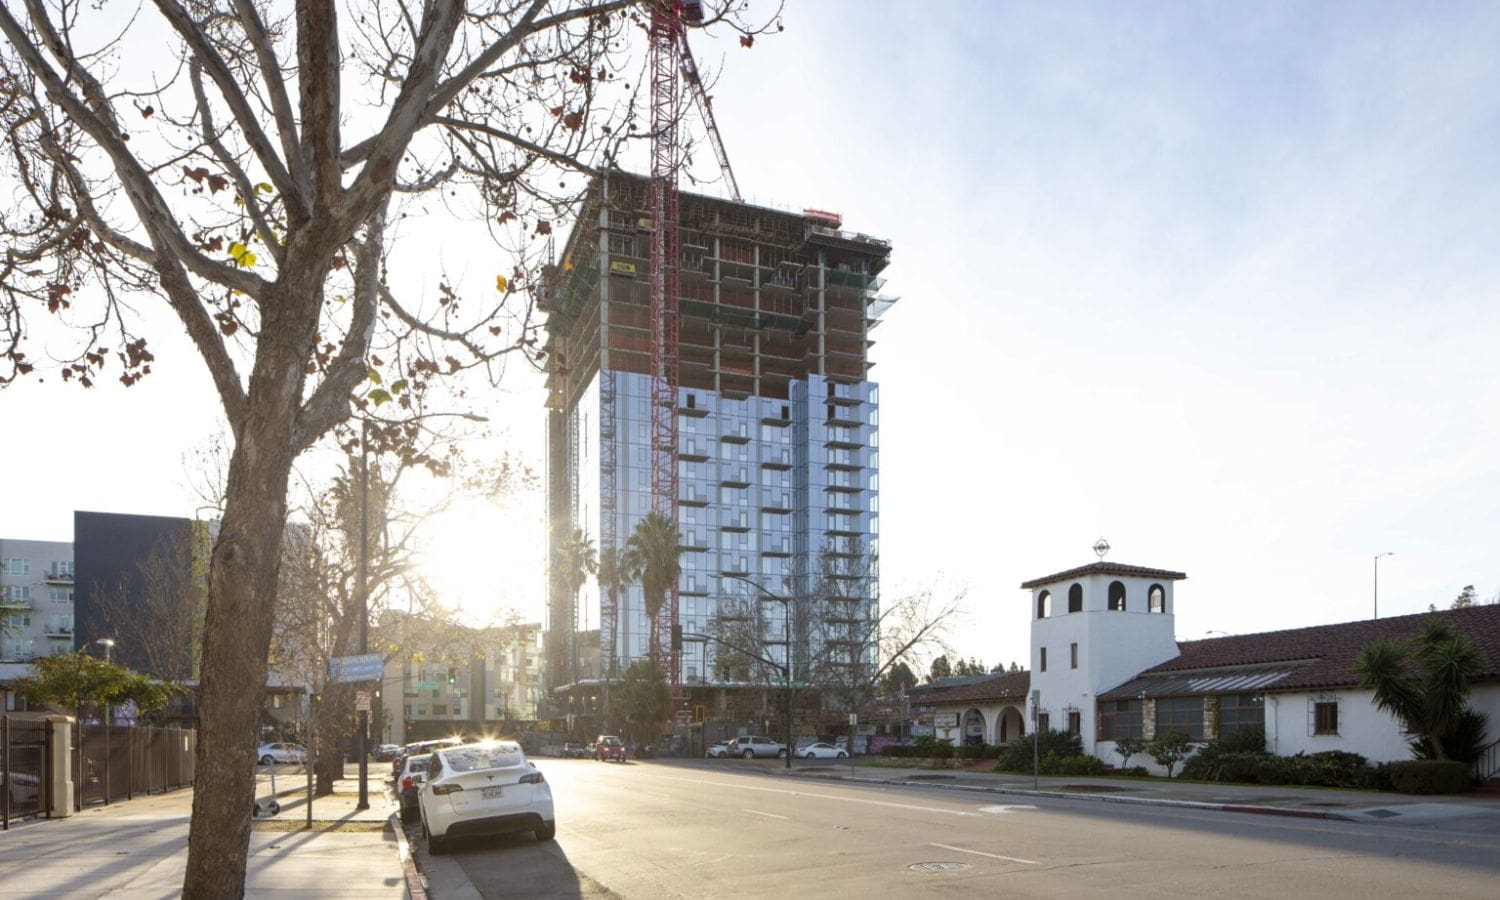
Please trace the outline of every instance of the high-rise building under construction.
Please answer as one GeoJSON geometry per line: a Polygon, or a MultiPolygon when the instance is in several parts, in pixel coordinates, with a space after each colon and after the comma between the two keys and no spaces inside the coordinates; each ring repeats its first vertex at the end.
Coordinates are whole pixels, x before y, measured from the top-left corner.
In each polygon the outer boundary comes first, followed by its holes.
{"type": "MultiPolygon", "coordinates": [[[[676,619],[685,636],[675,670],[679,695],[712,720],[733,721],[723,690],[767,682],[759,661],[790,662],[797,682],[817,682],[817,661],[838,657],[849,667],[874,661],[871,633],[878,614],[878,388],[871,378],[872,331],[893,300],[880,293],[891,250],[889,242],[844,230],[838,215],[812,210],[794,213],[685,193],[680,200],[676,508],[681,547],[676,619]]],[[[542,301],[547,321],[548,428],[547,489],[552,553],[579,530],[599,551],[624,547],[636,526],[652,509],[653,364],[649,262],[648,180],[614,171],[592,184],[572,233],[550,273],[542,301]]],[[[574,593],[556,565],[549,584],[547,664],[556,717],[568,712],[609,725],[590,687],[618,678],[632,662],[649,658],[650,623],[638,578],[613,600],[590,578],[574,593]]]]}

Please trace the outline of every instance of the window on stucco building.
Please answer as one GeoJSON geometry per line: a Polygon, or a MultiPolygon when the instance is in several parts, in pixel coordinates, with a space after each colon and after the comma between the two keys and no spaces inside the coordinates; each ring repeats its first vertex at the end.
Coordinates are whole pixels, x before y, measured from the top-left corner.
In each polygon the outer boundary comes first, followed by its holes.
{"type": "Polygon", "coordinates": [[[1083,590],[1080,584],[1075,583],[1070,587],[1068,597],[1068,613],[1082,612],[1083,608],[1083,590]]]}
{"type": "Polygon", "coordinates": [[[1126,700],[1102,701],[1099,705],[1099,720],[1098,727],[1100,740],[1115,740],[1121,738],[1143,738],[1143,725],[1142,702],[1136,698],[1126,700]]]}
{"type": "Polygon", "coordinates": [[[1070,736],[1081,736],[1081,712],[1074,710],[1067,713],[1067,731],[1070,736]]]}
{"type": "Polygon", "coordinates": [[[1163,735],[1170,732],[1182,733],[1194,740],[1203,740],[1204,734],[1203,697],[1175,697],[1173,698],[1159,698],[1156,702],[1156,735],[1163,735]]]}
{"type": "Polygon", "coordinates": [[[1223,738],[1235,733],[1258,727],[1264,727],[1264,698],[1257,694],[1232,694],[1218,697],[1218,737],[1223,738]]]}
{"type": "Polygon", "coordinates": [[[1311,713],[1312,734],[1318,736],[1337,736],[1339,732],[1339,705],[1337,700],[1317,700],[1310,701],[1311,713]]]}

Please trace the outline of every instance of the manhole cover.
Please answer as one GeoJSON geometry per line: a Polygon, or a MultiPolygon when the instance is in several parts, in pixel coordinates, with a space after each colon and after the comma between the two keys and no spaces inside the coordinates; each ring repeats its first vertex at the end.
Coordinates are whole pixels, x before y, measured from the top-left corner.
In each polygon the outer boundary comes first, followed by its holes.
{"type": "Polygon", "coordinates": [[[963,870],[969,868],[968,864],[957,862],[950,862],[936,861],[934,862],[925,862],[909,865],[909,870],[921,873],[943,872],[963,870]]]}

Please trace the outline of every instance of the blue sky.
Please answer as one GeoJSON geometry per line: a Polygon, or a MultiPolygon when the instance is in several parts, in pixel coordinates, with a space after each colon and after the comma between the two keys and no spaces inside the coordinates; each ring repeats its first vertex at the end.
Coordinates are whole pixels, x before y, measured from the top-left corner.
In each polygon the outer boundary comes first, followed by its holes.
{"type": "MultiPolygon", "coordinates": [[[[1179,638],[1346,620],[1370,614],[1372,555],[1395,550],[1381,565],[1381,610],[1391,614],[1445,605],[1467,583],[1487,598],[1500,591],[1500,392],[1496,209],[1500,209],[1500,6],[1453,4],[1037,4],[790,0],[783,35],[758,40],[752,50],[694,35],[700,63],[725,72],[713,92],[721,129],[746,198],[782,207],[838,209],[849,227],[894,241],[887,291],[903,297],[876,332],[875,373],[882,386],[882,575],[887,595],[930,583],[968,587],[970,612],[956,649],[989,662],[1024,660],[1029,637],[1023,580],[1089,561],[1095,538],[1108,537],[1118,561],[1187,571],[1177,597],[1179,638]]],[[[88,397],[48,384],[0,396],[11,416],[39,440],[3,450],[7,473],[45,456],[53,474],[13,486],[0,520],[5,536],[66,539],[73,508],[190,513],[179,454],[218,426],[208,392],[158,374],[127,394],[111,384],[88,397]]],[[[541,462],[541,408],[535,385],[517,379],[482,411],[509,425],[511,444],[541,462]]],[[[181,381],[201,371],[184,358],[181,381]]],[[[536,546],[517,523],[513,540],[536,546]]]]}

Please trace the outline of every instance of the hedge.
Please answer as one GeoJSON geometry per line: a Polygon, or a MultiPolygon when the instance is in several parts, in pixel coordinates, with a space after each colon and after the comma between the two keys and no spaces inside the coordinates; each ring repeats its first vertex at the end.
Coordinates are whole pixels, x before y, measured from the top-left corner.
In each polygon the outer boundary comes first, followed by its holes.
{"type": "Polygon", "coordinates": [[[1461,762],[1448,760],[1409,760],[1389,763],[1390,784],[1399,792],[1414,794],[1448,794],[1465,792],[1473,788],[1469,766],[1461,762]]]}

